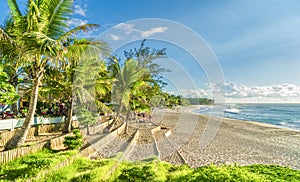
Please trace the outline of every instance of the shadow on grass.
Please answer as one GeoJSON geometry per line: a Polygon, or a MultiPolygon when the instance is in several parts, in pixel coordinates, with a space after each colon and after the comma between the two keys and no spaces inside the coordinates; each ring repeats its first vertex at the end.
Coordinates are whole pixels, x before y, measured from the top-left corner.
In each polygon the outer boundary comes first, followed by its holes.
{"type": "Polygon", "coordinates": [[[7,170],[4,171],[4,174],[1,174],[0,177],[0,181],[5,180],[12,181],[16,181],[16,179],[20,178],[24,178],[36,175],[39,172],[36,170],[32,170],[28,168],[24,167],[24,168],[15,169],[7,170]]]}

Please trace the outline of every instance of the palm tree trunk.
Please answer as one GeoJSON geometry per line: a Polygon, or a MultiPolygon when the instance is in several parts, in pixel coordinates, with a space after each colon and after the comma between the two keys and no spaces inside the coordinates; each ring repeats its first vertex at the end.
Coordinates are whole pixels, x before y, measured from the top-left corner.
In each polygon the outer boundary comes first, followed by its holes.
{"type": "Polygon", "coordinates": [[[68,112],[65,123],[63,131],[63,133],[70,133],[71,131],[72,120],[73,110],[73,106],[72,101],[73,103],[72,97],[70,100],[69,98],[68,105],[67,109],[68,107],[68,112]]]}
{"type": "Polygon", "coordinates": [[[90,127],[88,123],[87,126],[87,135],[90,135],[90,127]]]}
{"type": "Polygon", "coordinates": [[[125,129],[125,134],[127,134],[128,130],[128,122],[130,115],[130,110],[128,109],[126,117],[126,119],[125,124],[126,122],[125,129]]]}
{"type": "Polygon", "coordinates": [[[19,116],[18,115],[18,103],[16,102],[12,104],[12,110],[15,117],[19,116]]]}
{"type": "MultiPolygon", "coordinates": [[[[15,89],[17,94],[18,94],[18,76],[17,72],[17,71],[13,73],[15,74],[10,75],[10,78],[8,82],[12,85],[13,85],[15,89]]],[[[17,118],[18,114],[18,101],[12,104],[12,111],[13,113],[17,118]]]]}
{"type": "Polygon", "coordinates": [[[116,114],[116,119],[115,119],[116,121],[118,117],[119,119],[122,109],[122,99],[120,99],[119,103],[119,107],[116,114]]]}
{"type": "Polygon", "coordinates": [[[40,82],[43,76],[43,70],[41,70],[40,74],[37,75],[39,76],[34,77],[33,82],[31,93],[30,105],[29,106],[28,112],[26,116],[26,118],[24,122],[21,130],[17,130],[17,131],[13,138],[8,141],[5,146],[5,150],[13,149],[13,148],[22,146],[24,144],[28,134],[29,130],[31,126],[32,121],[33,121],[37,103],[38,97],[38,91],[40,82]]]}

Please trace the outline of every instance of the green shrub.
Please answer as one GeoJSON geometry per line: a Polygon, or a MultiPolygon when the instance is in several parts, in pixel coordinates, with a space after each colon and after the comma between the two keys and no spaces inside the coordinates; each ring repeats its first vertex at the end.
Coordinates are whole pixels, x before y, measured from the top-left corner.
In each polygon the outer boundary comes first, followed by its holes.
{"type": "Polygon", "coordinates": [[[45,158],[38,158],[32,157],[34,158],[27,158],[23,159],[22,163],[27,165],[30,168],[35,168],[40,169],[49,167],[53,162],[51,159],[45,158]]]}
{"type": "Polygon", "coordinates": [[[83,138],[82,134],[81,134],[79,129],[77,129],[73,130],[73,132],[74,136],[66,136],[63,143],[67,148],[72,150],[74,149],[78,149],[82,146],[83,142],[83,138]]]}
{"type": "Polygon", "coordinates": [[[245,169],[249,172],[254,173],[258,175],[262,176],[267,179],[271,181],[300,181],[300,172],[299,170],[295,170],[288,167],[285,167],[277,165],[268,165],[257,164],[253,165],[240,167],[245,169]]]}
{"type": "Polygon", "coordinates": [[[122,169],[121,173],[118,177],[118,181],[135,182],[150,182],[157,181],[157,176],[153,170],[152,170],[151,166],[146,165],[142,167],[134,167],[122,169]]]}

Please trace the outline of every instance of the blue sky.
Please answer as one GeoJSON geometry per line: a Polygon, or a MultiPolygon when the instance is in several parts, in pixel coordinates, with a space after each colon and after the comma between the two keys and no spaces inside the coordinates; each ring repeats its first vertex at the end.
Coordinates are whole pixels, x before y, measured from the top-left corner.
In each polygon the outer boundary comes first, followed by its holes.
{"type": "MultiPolygon", "coordinates": [[[[228,95],[233,95],[237,92],[235,97],[242,95],[251,95],[253,90],[257,89],[264,94],[254,98],[267,96],[270,91],[273,98],[284,97],[287,99],[294,97],[300,100],[300,93],[297,95],[300,90],[300,9],[300,1],[296,0],[278,1],[280,0],[240,0],[212,1],[191,0],[187,1],[167,0],[153,0],[149,1],[133,0],[77,0],[75,8],[74,23],[97,23],[102,26],[97,33],[99,34],[117,24],[136,19],[147,18],[159,18],[168,19],[185,25],[193,30],[203,38],[207,42],[214,52],[221,65],[227,85],[232,92],[228,95]],[[274,94],[278,88],[281,88],[279,95],[274,94]]],[[[1,9],[0,14],[0,20],[4,21],[4,16],[8,13],[8,9],[4,0],[1,0],[0,5],[1,9]]],[[[196,70],[190,69],[191,75],[196,70]]]]}

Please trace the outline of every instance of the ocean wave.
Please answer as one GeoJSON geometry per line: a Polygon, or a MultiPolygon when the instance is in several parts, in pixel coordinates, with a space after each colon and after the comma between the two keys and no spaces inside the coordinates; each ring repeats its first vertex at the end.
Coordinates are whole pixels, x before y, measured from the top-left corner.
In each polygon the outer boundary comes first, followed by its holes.
{"type": "Polygon", "coordinates": [[[279,125],[285,126],[289,123],[285,122],[281,121],[283,122],[279,122],[279,125]]]}
{"type": "Polygon", "coordinates": [[[216,116],[222,116],[228,118],[244,120],[254,121],[271,124],[287,128],[296,129],[300,129],[300,105],[285,105],[271,104],[265,105],[245,104],[241,105],[237,104],[233,107],[232,105],[226,107],[225,111],[231,108],[235,108],[241,112],[237,113],[224,112],[224,108],[216,106],[212,107],[207,110],[208,107],[198,110],[199,113],[211,115],[216,116]]]}
{"type": "Polygon", "coordinates": [[[280,122],[276,125],[282,126],[286,128],[296,129],[300,129],[300,125],[298,124],[293,124],[289,122],[285,122],[284,121],[280,122]]]}
{"type": "Polygon", "coordinates": [[[295,111],[288,109],[290,110],[284,109],[270,109],[270,111],[281,112],[289,113],[294,112],[295,112],[295,111]]]}

